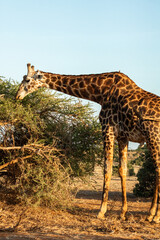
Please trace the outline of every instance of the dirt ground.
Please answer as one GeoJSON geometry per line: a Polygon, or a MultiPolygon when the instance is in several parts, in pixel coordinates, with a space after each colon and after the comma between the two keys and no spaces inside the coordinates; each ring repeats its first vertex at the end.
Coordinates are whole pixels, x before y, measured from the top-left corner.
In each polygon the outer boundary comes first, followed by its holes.
{"type": "Polygon", "coordinates": [[[103,179],[102,171],[101,167],[97,167],[94,175],[89,180],[90,184],[79,183],[79,190],[75,199],[72,210],[58,211],[54,211],[43,208],[26,208],[16,205],[7,205],[1,202],[0,203],[0,240],[32,240],[63,239],[67,240],[72,239],[81,240],[79,239],[86,240],[90,239],[97,240],[101,240],[105,239],[112,240],[123,240],[127,239],[142,240],[155,240],[160,239],[160,224],[148,223],[145,219],[151,203],[151,199],[139,199],[133,196],[132,190],[136,182],[136,177],[128,177],[127,182],[128,204],[127,220],[123,221],[119,218],[121,207],[121,194],[120,181],[119,177],[112,177],[110,195],[109,193],[108,211],[105,220],[101,220],[96,217],[100,208],[103,179]]]}

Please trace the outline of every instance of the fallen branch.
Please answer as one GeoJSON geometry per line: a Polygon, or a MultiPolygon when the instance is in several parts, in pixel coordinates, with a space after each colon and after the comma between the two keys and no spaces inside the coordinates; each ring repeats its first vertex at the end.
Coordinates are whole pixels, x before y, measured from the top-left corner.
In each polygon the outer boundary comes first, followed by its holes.
{"type": "Polygon", "coordinates": [[[8,166],[12,164],[14,164],[18,162],[20,160],[24,160],[32,157],[33,155],[34,154],[30,155],[29,155],[25,157],[21,157],[20,159],[20,157],[13,160],[7,163],[0,166],[0,170],[3,169],[8,166]]]}
{"type": "Polygon", "coordinates": [[[4,150],[2,151],[9,150],[18,150],[24,148],[19,146],[18,146],[16,147],[0,147],[0,150],[4,150]]]}
{"type": "Polygon", "coordinates": [[[30,146],[32,145],[23,145],[25,146],[20,147],[22,146],[7,147],[0,147],[0,150],[6,151],[11,150],[19,150],[23,151],[26,150],[24,149],[29,150],[37,154],[37,155],[41,155],[39,156],[44,157],[44,156],[45,155],[40,153],[41,149],[36,149],[32,147],[30,146]]]}
{"type": "MultiPolygon", "coordinates": [[[[58,152],[55,147],[54,149],[52,148],[50,148],[46,149],[48,147],[44,147],[45,146],[43,145],[30,144],[30,145],[19,146],[7,147],[0,147],[0,150],[5,151],[16,150],[20,150],[22,151],[27,150],[31,151],[40,156],[43,158],[45,158],[49,161],[50,161],[49,157],[45,154],[46,151],[42,151],[44,150],[41,149],[43,146],[48,153],[49,152],[53,150],[56,150],[58,152]]],[[[60,154],[60,151],[59,154],[61,155],[63,154],[60,154]]]]}
{"type": "MultiPolygon", "coordinates": [[[[19,150],[23,152],[26,150],[32,152],[32,154],[25,157],[19,157],[13,160],[12,161],[1,166],[0,165],[0,170],[6,167],[11,164],[14,164],[19,161],[19,159],[23,160],[31,157],[35,154],[43,158],[43,159],[47,159],[49,162],[53,160],[56,161],[57,158],[58,160],[58,158],[55,153],[51,155],[52,151],[54,151],[60,155],[58,156],[62,156],[61,157],[65,158],[63,154],[57,149],[53,147],[49,147],[45,146],[42,144],[36,144],[35,143],[31,144],[22,146],[20,146],[4,147],[0,146],[0,150],[4,151],[19,150]]],[[[63,165],[59,163],[63,169],[65,169],[63,165]]],[[[71,166],[69,165],[71,164],[67,163],[69,167],[71,166]]]]}

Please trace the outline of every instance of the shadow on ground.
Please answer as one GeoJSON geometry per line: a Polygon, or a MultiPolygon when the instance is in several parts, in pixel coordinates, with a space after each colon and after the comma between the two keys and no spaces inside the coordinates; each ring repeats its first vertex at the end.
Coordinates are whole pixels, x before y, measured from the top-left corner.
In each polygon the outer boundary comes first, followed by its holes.
{"type": "MultiPolygon", "coordinates": [[[[102,198],[102,191],[90,190],[82,190],[78,191],[78,192],[76,196],[76,199],[88,199],[101,200],[102,198]]],[[[112,200],[121,201],[122,196],[121,192],[117,191],[110,191],[109,194],[109,200],[112,200]]],[[[137,201],[137,197],[133,194],[131,193],[127,193],[127,200],[133,202],[137,201]]],[[[138,201],[141,202],[141,201],[144,202],[150,202],[151,200],[151,198],[138,198],[138,201]]]]}
{"type": "MultiPolygon", "coordinates": [[[[73,239],[90,240],[126,240],[131,238],[115,237],[105,235],[107,236],[104,236],[92,235],[88,236],[84,234],[80,235],[81,234],[73,234],[71,238],[71,236],[67,236],[67,234],[58,234],[50,233],[52,234],[32,233],[27,233],[23,234],[13,233],[14,234],[6,233],[8,234],[5,233],[1,234],[0,235],[0,240],[55,240],[69,240],[73,239]]],[[[139,238],[132,238],[132,240],[139,240],[139,238]]]]}

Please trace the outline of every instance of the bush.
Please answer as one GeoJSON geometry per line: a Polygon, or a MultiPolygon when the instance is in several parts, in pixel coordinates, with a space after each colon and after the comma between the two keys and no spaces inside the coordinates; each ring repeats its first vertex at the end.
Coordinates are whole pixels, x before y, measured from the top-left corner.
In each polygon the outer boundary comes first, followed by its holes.
{"type": "Polygon", "coordinates": [[[128,175],[131,176],[135,176],[134,168],[132,162],[133,161],[129,162],[128,162],[127,166],[128,170],[128,175]]]}
{"type": "Polygon", "coordinates": [[[153,196],[154,188],[155,188],[156,176],[156,168],[154,163],[150,155],[149,151],[145,146],[142,150],[139,157],[139,162],[143,162],[142,167],[139,171],[137,175],[139,183],[136,184],[134,190],[133,188],[133,192],[136,196],[143,197],[148,197],[153,196]]]}
{"type": "Polygon", "coordinates": [[[73,176],[82,176],[93,173],[95,162],[101,162],[103,155],[102,141],[100,124],[98,123],[97,118],[93,117],[93,113],[89,105],[83,106],[80,101],[76,102],[69,98],[63,98],[59,95],[46,90],[42,89],[29,95],[21,101],[15,101],[15,95],[19,85],[4,79],[0,81],[0,148],[0,169],[8,165],[8,170],[5,184],[3,179],[1,186],[6,188],[6,191],[11,192],[12,189],[17,199],[31,203],[53,207],[58,206],[66,206],[66,201],[70,202],[70,197],[72,192],[71,181],[73,176]]]}

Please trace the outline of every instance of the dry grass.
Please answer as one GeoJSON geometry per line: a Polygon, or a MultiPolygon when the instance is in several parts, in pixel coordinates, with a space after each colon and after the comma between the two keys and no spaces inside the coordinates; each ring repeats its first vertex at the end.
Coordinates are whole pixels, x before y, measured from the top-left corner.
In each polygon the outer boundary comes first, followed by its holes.
{"type": "Polygon", "coordinates": [[[128,205],[129,211],[127,215],[127,220],[123,221],[119,219],[119,215],[121,207],[120,186],[120,179],[113,177],[111,185],[111,190],[108,207],[108,212],[105,220],[100,220],[96,217],[100,206],[102,177],[101,170],[97,169],[95,176],[90,179],[91,185],[79,183],[79,191],[71,209],[63,211],[53,211],[47,208],[32,208],[28,207],[26,208],[16,205],[8,205],[4,203],[0,203],[0,239],[42,239],[91,239],[95,240],[104,239],[112,239],[114,240],[119,239],[149,240],[160,239],[160,234],[159,230],[160,224],[153,224],[145,221],[146,216],[150,206],[150,199],[139,199],[134,197],[131,192],[136,180],[133,176],[128,179],[128,205]]]}

